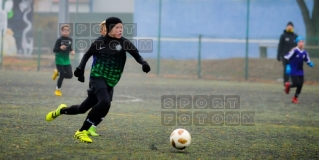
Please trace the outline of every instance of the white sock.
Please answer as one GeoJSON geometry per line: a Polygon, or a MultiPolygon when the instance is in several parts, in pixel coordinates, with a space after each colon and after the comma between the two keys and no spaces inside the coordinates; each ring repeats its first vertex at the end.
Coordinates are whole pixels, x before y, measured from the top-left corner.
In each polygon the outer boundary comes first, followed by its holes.
{"type": "Polygon", "coordinates": [[[56,85],[56,90],[61,90],[57,87],[56,85]]]}

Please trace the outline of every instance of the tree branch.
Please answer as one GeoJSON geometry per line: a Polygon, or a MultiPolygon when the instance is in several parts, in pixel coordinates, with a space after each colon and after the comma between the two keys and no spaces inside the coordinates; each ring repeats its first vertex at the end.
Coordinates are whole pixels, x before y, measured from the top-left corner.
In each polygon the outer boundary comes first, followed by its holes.
{"type": "MultiPolygon", "coordinates": [[[[302,13],[303,18],[305,25],[306,23],[306,28],[309,29],[311,28],[307,28],[311,26],[307,25],[308,24],[312,24],[312,22],[310,18],[309,11],[304,1],[305,0],[296,0],[299,6],[302,13]]],[[[317,1],[319,0],[315,0],[313,1],[317,1]]]]}

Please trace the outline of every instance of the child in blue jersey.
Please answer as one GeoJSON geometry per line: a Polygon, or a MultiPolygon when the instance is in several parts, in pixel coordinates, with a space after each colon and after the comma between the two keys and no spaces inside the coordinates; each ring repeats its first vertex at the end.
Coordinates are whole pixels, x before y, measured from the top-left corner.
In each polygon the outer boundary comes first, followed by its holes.
{"type": "Polygon", "coordinates": [[[290,88],[296,88],[296,91],[294,96],[292,99],[292,103],[296,103],[295,104],[299,103],[298,98],[301,92],[304,81],[304,77],[303,62],[306,62],[308,66],[313,67],[314,63],[310,61],[310,58],[308,54],[304,49],[304,38],[300,36],[296,38],[297,47],[293,48],[289,53],[284,56],[284,58],[288,60],[289,62],[286,67],[287,67],[286,72],[288,74],[291,76],[292,83],[286,82],[285,85],[285,90],[286,94],[289,94],[290,88]]]}

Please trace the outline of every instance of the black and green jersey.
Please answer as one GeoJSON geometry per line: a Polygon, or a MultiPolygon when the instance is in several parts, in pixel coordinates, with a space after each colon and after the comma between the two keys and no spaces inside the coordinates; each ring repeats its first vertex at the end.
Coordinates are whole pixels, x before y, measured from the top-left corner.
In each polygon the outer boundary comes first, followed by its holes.
{"type": "Polygon", "coordinates": [[[114,87],[119,81],[123,72],[126,61],[126,52],[130,53],[134,57],[137,62],[141,64],[145,63],[143,59],[140,55],[136,47],[127,39],[123,37],[119,39],[113,38],[109,36],[102,37],[101,36],[93,43],[88,51],[84,55],[78,68],[84,69],[87,61],[93,54],[93,61],[90,76],[93,77],[103,77],[109,86],[114,87]]]}
{"type": "Polygon", "coordinates": [[[55,63],[58,65],[70,65],[70,60],[69,55],[71,50],[72,52],[72,38],[68,37],[65,37],[61,36],[61,37],[57,39],[54,47],[53,51],[55,54],[55,63]],[[60,46],[63,45],[67,46],[68,47],[64,50],[60,49],[60,46]]]}

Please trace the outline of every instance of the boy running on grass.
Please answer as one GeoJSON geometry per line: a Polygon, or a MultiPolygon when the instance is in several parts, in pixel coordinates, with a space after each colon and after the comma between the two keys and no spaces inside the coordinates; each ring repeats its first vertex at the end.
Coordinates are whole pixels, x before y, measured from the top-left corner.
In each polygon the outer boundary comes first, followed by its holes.
{"type": "MultiPolygon", "coordinates": [[[[98,120],[93,124],[92,125],[89,129],[88,131],[88,135],[95,136],[99,136],[98,132],[97,134],[96,132],[96,128],[102,121],[104,117],[98,120]]],[[[100,30],[101,36],[96,40],[103,40],[104,36],[106,36],[106,34],[107,34],[105,21],[104,21],[100,23],[100,30]]]]}
{"type": "Polygon", "coordinates": [[[49,112],[46,116],[46,121],[51,121],[53,120],[62,114],[71,115],[82,114],[91,109],[81,128],[75,132],[74,137],[85,143],[92,143],[92,139],[88,135],[87,130],[93,125],[107,115],[110,108],[113,95],[113,89],[120,80],[126,61],[126,52],[130,53],[138,63],[142,65],[143,72],[148,73],[151,69],[147,62],[141,57],[136,47],[128,40],[122,36],[123,27],[122,22],[119,18],[111,17],[105,20],[107,33],[103,40],[103,41],[98,40],[93,43],[88,51],[83,57],[80,64],[75,70],[74,74],[78,79],[79,81],[84,82],[84,74],[85,66],[89,57],[93,55],[94,60],[92,66],[90,76],[90,87],[88,90],[88,97],[79,105],[73,105],[68,107],[64,104],[62,104],[54,111],[49,112]]]}
{"type": "Polygon", "coordinates": [[[66,79],[71,79],[73,75],[72,72],[72,68],[69,56],[70,52],[73,56],[75,54],[74,50],[72,48],[72,38],[69,37],[70,30],[70,26],[67,24],[63,24],[61,27],[61,32],[62,36],[57,39],[54,47],[53,51],[55,54],[55,58],[56,68],[52,76],[52,80],[55,80],[59,75],[59,79],[58,79],[56,88],[55,93],[56,96],[62,96],[61,88],[63,80],[66,79]]]}
{"type": "MultiPolygon", "coordinates": [[[[98,120],[93,124],[92,125],[88,130],[88,135],[95,136],[99,136],[98,132],[97,134],[96,131],[97,125],[99,125],[102,121],[104,117],[98,120]]],[[[99,37],[98,38],[96,41],[103,41],[103,40],[107,33],[106,28],[105,21],[104,21],[100,23],[100,32],[101,36],[99,37]]],[[[91,54],[87,53],[85,54],[89,55],[93,55],[94,53],[91,54]]],[[[79,81],[81,81],[80,78],[79,81]]]]}
{"type": "Polygon", "coordinates": [[[293,48],[288,54],[283,57],[289,61],[289,63],[287,66],[287,72],[291,77],[292,83],[286,82],[285,85],[285,90],[286,94],[289,94],[290,88],[296,88],[296,91],[294,96],[292,99],[292,103],[296,103],[295,104],[299,103],[298,98],[301,92],[303,86],[304,80],[303,62],[306,62],[308,66],[313,67],[314,63],[310,61],[310,58],[308,54],[304,49],[304,38],[300,36],[296,38],[297,47],[293,48]]]}

